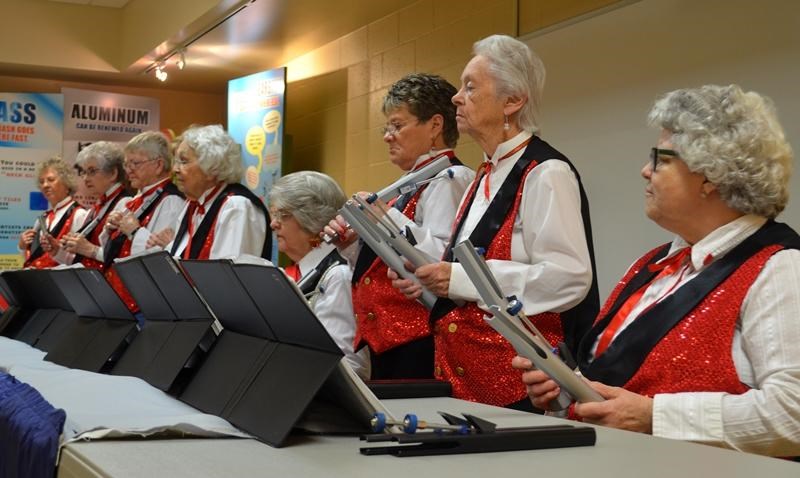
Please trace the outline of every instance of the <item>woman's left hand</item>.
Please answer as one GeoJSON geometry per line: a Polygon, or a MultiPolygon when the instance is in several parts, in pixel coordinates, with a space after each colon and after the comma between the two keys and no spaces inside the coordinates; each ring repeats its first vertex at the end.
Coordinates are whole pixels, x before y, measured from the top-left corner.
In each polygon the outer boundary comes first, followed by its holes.
{"type": "Polygon", "coordinates": [[[420,280],[420,283],[432,293],[439,297],[448,297],[451,269],[451,263],[447,262],[437,262],[439,263],[428,264],[418,267],[415,272],[415,276],[420,280]]]}
{"type": "Polygon", "coordinates": [[[577,403],[573,411],[588,423],[606,426],[626,430],[652,434],[653,399],[645,396],[634,393],[618,387],[613,387],[597,382],[590,381],[590,385],[606,400],[602,402],[577,403]]]}
{"type": "Polygon", "coordinates": [[[64,246],[67,252],[78,254],[87,257],[94,258],[97,246],[89,241],[84,237],[79,234],[72,233],[65,236],[63,239],[64,246]]]}

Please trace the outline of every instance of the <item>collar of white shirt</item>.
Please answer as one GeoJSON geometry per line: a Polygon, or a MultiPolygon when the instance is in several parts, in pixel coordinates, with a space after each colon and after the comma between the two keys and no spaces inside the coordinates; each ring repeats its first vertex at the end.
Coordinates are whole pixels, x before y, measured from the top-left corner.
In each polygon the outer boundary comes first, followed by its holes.
{"type": "Polygon", "coordinates": [[[304,276],[319,264],[335,247],[333,244],[326,244],[324,243],[310,251],[297,263],[300,270],[301,277],[304,276]]]}
{"type": "MultiPolygon", "coordinates": [[[[764,217],[753,215],[745,215],[716,229],[692,246],[691,262],[694,270],[699,271],[720,258],[762,227],[766,221],[764,217]]],[[[662,261],[668,258],[689,245],[682,237],[676,236],[666,257],[662,261]]]]}
{"type": "MultiPolygon", "coordinates": [[[[495,168],[498,164],[499,158],[501,158],[516,147],[533,136],[533,134],[527,131],[522,131],[511,139],[499,144],[491,158],[484,152],[483,157],[483,161],[491,161],[495,168]]],[[[521,156],[524,150],[520,150],[511,157],[506,159],[510,159],[521,156]]]]}

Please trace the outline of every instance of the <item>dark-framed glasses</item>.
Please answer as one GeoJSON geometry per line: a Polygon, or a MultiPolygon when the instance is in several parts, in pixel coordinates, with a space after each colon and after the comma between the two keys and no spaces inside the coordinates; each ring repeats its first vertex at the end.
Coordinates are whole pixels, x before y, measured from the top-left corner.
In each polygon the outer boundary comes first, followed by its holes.
{"type": "Polygon", "coordinates": [[[92,177],[96,175],[100,170],[99,168],[91,167],[84,169],[83,168],[79,166],[75,166],[76,172],[79,177],[83,177],[85,176],[92,177]]]}
{"type": "Polygon", "coordinates": [[[650,153],[651,166],[651,170],[655,172],[662,156],[679,157],[679,153],[673,150],[669,149],[663,149],[652,147],[650,153]]]}

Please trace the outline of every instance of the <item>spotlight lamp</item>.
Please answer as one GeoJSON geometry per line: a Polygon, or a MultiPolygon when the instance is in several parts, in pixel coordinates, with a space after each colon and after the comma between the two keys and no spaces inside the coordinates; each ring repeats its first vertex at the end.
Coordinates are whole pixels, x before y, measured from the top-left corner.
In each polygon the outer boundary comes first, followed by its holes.
{"type": "Polygon", "coordinates": [[[184,69],[186,65],[185,50],[181,49],[178,53],[178,58],[175,63],[177,67],[180,71],[184,69]]]}

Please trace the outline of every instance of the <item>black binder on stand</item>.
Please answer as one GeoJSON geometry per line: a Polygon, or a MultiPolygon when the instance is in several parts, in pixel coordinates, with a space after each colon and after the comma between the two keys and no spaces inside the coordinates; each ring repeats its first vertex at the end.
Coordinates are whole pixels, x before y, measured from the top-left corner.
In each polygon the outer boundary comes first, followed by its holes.
{"type": "Polygon", "coordinates": [[[13,325],[24,321],[25,312],[20,305],[13,292],[6,281],[6,275],[8,272],[0,273],[0,295],[2,295],[8,305],[0,317],[0,335],[9,337],[10,333],[6,329],[13,330],[13,325]]]}
{"type": "Polygon", "coordinates": [[[183,401],[203,411],[220,416],[272,446],[282,446],[294,425],[342,357],[341,352],[293,284],[276,267],[245,264],[232,264],[227,261],[183,261],[181,264],[224,327],[200,368],[179,398],[183,401]]]}
{"type": "Polygon", "coordinates": [[[175,386],[180,387],[179,375],[188,373],[191,363],[208,341],[213,341],[212,325],[215,319],[203,301],[198,295],[174,258],[164,251],[115,262],[114,266],[128,290],[134,298],[146,320],[142,328],[110,372],[115,375],[137,376],[163,391],[168,391],[175,386]]]}
{"type": "Polygon", "coordinates": [[[93,269],[65,269],[47,271],[74,313],[59,330],[58,335],[53,337],[53,326],[43,335],[53,342],[48,348],[47,360],[67,367],[96,372],[106,371],[112,364],[112,360],[117,357],[137,331],[135,319],[100,271],[93,269]]]}
{"type": "Polygon", "coordinates": [[[14,320],[7,323],[2,332],[7,337],[24,342],[46,352],[57,343],[64,329],[76,316],[63,294],[53,281],[50,270],[40,270],[29,269],[3,272],[3,277],[7,287],[14,299],[18,308],[14,320]]]}

